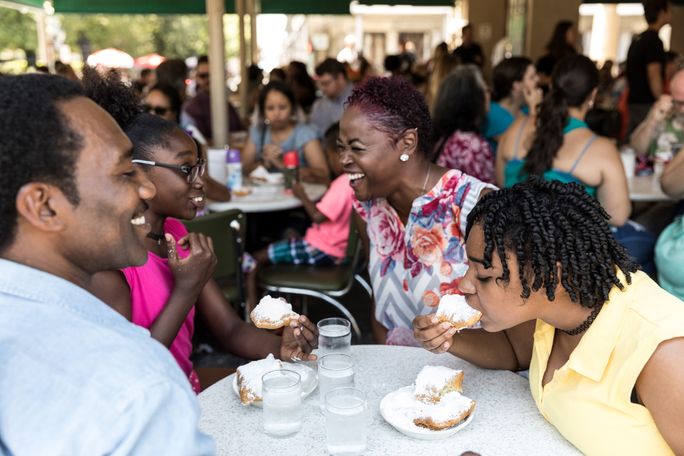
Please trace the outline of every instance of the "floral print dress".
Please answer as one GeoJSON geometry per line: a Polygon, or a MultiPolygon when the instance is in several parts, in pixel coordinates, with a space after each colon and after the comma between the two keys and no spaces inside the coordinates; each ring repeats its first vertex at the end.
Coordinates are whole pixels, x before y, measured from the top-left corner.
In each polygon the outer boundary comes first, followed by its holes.
{"type": "Polygon", "coordinates": [[[495,188],[457,170],[448,170],[429,192],[414,200],[406,227],[392,206],[383,198],[366,201],[354,200],[354,209],[366,223],[370,244],[369,271],[375,298],[375,318],[389,330],[386,343],[397,345],[417,345],[412,332],[412,320],[419,315],[433,313],[442,295],[460,293],[457,286],[467,269],[464,237],[468,215],[477,202],[483,188],[495,188]]]}
{"type": "Polygon", "coordinates": [[[490,145],[484,137],[477,133],[457,130],[447,139],[436,163],[441,166],[453,169],[458,169],[484,182],[493,183],[495,179],[495,169],[494,156],[490,145]]]}

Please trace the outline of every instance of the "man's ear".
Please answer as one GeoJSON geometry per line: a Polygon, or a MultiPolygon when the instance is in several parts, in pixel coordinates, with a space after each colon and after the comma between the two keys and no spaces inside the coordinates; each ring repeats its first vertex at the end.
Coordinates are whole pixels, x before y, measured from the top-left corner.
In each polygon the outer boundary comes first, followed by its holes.
{"type": "Polygon", "coordinates": [[[419,141],[418,138],[418,132],[417,128],[413,128],[405,131],[397,143],[400,153],[405,153],[411,156],[415,154],[417,150],[419,141]]]}
{"type": "Polygon", "coordinates": [[[48,232],[56,232],[61,231],[65,228],[65,224],[62,218],[66,210],[71,204],[59,189],[49,184],[37,182],[32,182],[21,187],[17,195],[15,202],[18,213],[23,218],[30,224],[37,229],[48,232]]]}

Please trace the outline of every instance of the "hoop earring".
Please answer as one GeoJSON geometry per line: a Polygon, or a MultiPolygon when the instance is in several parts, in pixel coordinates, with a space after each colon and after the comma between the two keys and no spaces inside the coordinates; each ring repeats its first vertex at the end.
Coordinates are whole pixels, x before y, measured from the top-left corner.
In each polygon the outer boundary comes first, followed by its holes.
{"type": "Polygon", "coordinates": [[[263,122],[265,126],[266,124],[267,126],[270,125],[270,122],[266,117],[263,122]]]}
{"type": "Polygon", "coordinates": [[[409,159],[410,158],[408,154],[404,152],[404,153],[400,155],[399,159],[403,162],[407,162],[409,159]]]}

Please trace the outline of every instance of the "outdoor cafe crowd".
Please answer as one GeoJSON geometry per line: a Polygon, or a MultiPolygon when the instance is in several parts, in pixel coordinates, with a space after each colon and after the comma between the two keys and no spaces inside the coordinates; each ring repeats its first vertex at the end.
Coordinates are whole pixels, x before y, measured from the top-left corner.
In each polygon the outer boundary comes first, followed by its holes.
{"type": "MultiPolygon", "coordinates": [[[[625,71],[616,79],[573,48],[574,25],[560,22],[544,56],[536,63],[523,55],[503,59],[493,67],[490,85],[483,76],[484,57],[471,38],[452,53],[443,42],[423,64],[407,51],[385,59],[386,74],[375,75],[365,60],[351,66],[330,57],[317,65],[314,78],[299,61],[270,72],[266,85],[259,67],[250,66],[248,117],[244,118],[229,104],[231,132],[246,131],[240,155],[245,177],[260,166],[273,173],[284,172],[283,152],[297,151],[300,181],[328,185],[320,202],[310,200],[299,181],[291,189],[304,207],[297,213],[268,214],[270,241],[254,247],[243,261],[250,309],[260,296],[255,273],[266,264],[305,264],[333,268],[345,263],[351,225],[362,238],[373,293],[372,328],[376,343],[422,347],[436,353],[448,352],[483,368],[528,371],[532,395],[543,416],[583,453],[596,454],[607,445],[624,454],[684,454],[684,302],[684,224],[677,201],[684,198],[684,69],[653,43],[650,33],[670,21],[668,1],[644,1],[649,30],[632,44],[625,71]],[[635,148],[638,172],[663,165],[662,152],[672,154],[658,172],[663,191],[674,200],[634,221],[627,177],[618,144],[635,148]],[[464,294],[469,305],[483,313],[482,329],[457,332],[439,323],[433,315],[442,295],[464,294]],[[648,68],[660,64],[657,84],[648,68]]],[[[284,360],[316,360],[317,328],[305,315],[280,332],[259,329],[243,320],[211,276],[217,261],[211,237],[188,230],[182,222],[206,214],[206,200],[227,201],[234,195],[206,172],[206,150],[212,143],[208,61],[205,56],[194,69],[195,95],[186,96],[187,69],[183,60],[168,60],[157,68],[154,82],[123,83],[119,74],[86,67],[81,78],[36,74],[0,77],[0,170],[4,183],[0,196],[0,454],[213,454],[213,441],[197,429],[199,411],[195,394],[205,386],[191,360],[196,315],[201,317],[222,349],[245,359],[261,359],[271,353],[284,360]]]]}

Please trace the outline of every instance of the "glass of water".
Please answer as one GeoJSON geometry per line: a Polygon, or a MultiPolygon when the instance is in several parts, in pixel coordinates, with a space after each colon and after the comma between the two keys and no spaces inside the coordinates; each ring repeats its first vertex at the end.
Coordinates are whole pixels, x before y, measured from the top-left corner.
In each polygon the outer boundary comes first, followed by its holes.
{"type": "Polygon", "coordinates": [[[297,433],[302,427],[302,417],[301,376],[296,372],[282,369],[268,372],[262,378],[263,403],[262,401],[264,426],[265,433],[273,437],[285,437],[297,433]]]}
{"type": "Polygon", "coordinates": [[[332,455],[361,455],[366,451],[367,445],[368,413],[368,408],[365,394],[357,388],[338,388],[327,393],[325,397],[326,441],[328,453],[332,455]]]}
{"type": "Polygon", "coordinates": [[[320,394],[320,405],[322,410],[324,410],[325,395],[330,391],[336,388],[347,387],[354,387],[354,375],[352,359],[350,355],[341,353],[330,353],[323,356],[318,359],[318,378],[319,382],[318,387],[320,394]]]}
{"type": "Polygon", "coordinates": [[[317,323],[319,333],[318,350],[317,352],[319,357],[331,353],[343,353],[351,355],[351,325],[349,320],[342,318],[326,318],[317,323]]]}

